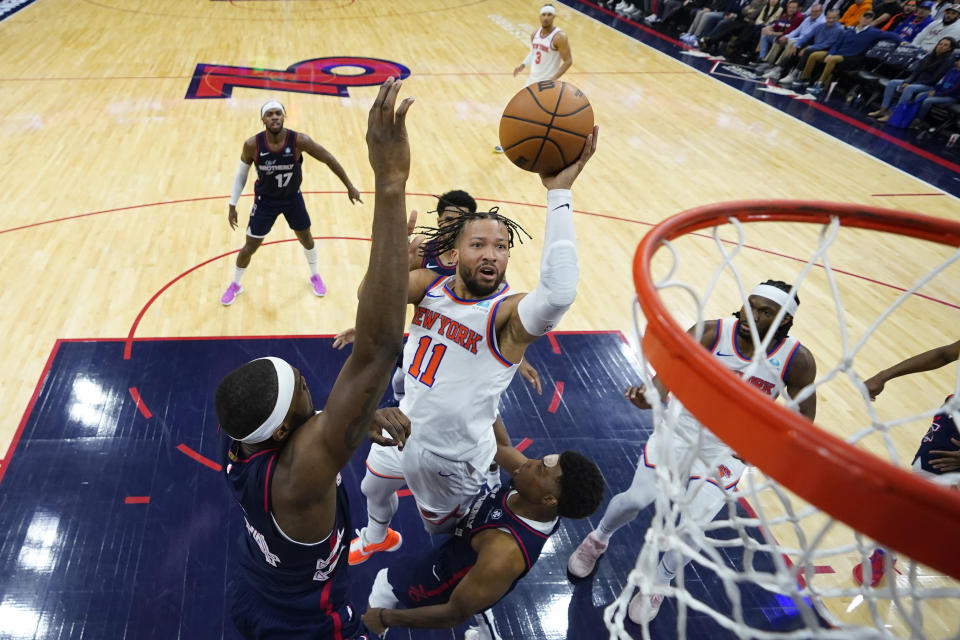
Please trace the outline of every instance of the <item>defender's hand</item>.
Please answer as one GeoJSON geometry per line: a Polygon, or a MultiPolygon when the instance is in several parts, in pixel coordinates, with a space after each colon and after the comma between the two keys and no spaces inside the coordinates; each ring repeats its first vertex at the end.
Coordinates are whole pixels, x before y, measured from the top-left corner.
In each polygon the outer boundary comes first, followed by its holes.
{"type": "Polygon", "coordinates": [[[334,337],[333,348],[339,350],[343,349],[348,344],[352,344],[355,339],[355,328],[352,327],[341,332],[334,337]]]}
{"type": "Polygon", "coordinates": [[[237,222],[238,216],[236,208],[234,205],[229,205],[228,216],[228,221],[230,225],[232,230],[236,230],[237,226],[238,226],[237,222]]]}
{"type": "Polygon", "coordinates": [[[651,409],[651,405],[647,401],[643,394],[645,389],[644,385],[638,386],[629,386],[625,392],[625,396],[632,404],[641,409],[651,409]]]}
{"type": "Polygon", "coordinates": [[[354,204],[358,202],[362,204],[362,201],[360,196],[360,192],[353,186],[348,188],[348,197],[351,203],[354,204]]]}
{"type": "Polygon", "coordinates": [[[369,160],[378,181],[386,181],[396,183],[404,183],[409,175],[410,161],[409,141],[405,125],[405,116],[414,99],[410,97],[403,100],[398,108],[395,108],[397,95],[403,82],[390,77],[383,84],[376,99],[369,112],[366,138],[369,160]]]}
{"type": "Polygon", "coordinates": [[[374,443],[384,446],[397,446],[401,451],[411,431],[411,424],[406,415],[395,406],[376,410],[368,435],[369,439],[374,443]],[[386,437],[381,434],[385,430],[391,437],[386,437]]]}

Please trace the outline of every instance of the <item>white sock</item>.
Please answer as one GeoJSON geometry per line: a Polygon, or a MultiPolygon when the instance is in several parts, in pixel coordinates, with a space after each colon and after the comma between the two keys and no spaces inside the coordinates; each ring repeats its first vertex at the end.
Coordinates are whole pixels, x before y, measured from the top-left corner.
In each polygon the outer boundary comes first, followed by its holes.
{"type": "Polygon", "coordinates": [[[304,248],[304,252],[312,275],[318,275],[318,249],[316,244],[314,244],[313,248],[309,249],[304,248]]]}
{"type": "Polygon", "coordinates": [[[386,537],[389,525],[389,523],[383,523],[378,521],[368,514],[368,523],[364,532],[364,538],[365,542],[372,544],[383,542],[386,537]]]}
{"type": "Polygon", "coordinates": [[[242,268],[235,265],[235,271],[233,281],[235,284],[239,285],[242,278],[247,268],[242,268]]]}

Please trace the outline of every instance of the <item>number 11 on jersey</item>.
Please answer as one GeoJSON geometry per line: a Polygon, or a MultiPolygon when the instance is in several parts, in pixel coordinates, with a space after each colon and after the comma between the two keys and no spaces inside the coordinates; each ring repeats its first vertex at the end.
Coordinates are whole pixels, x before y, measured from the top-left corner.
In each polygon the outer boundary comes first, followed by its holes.
{"type": "Polygon", "coordinates": [[[447,347],[446,345],[439,343],[433,346],[429,360],[421,372],[422,363],[433,339],[428,336],[424,336],[419,339],[418,347],[407,373],[416,378],[428,387],[432,387],[434,383],[436,373],[447,347]]]}

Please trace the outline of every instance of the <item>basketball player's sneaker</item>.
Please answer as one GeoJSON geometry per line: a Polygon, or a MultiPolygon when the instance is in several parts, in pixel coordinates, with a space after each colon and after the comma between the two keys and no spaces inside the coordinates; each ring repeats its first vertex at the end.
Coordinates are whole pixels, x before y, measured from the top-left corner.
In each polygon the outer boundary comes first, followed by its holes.
{"type": "Polygon", "coordinates": [[[315,274],[310,277],[310,281],[313,292],[316,296],[321,297],[325,296],[327,290],[325,285],[320,275],[319,274],[315,274]]]}
{"type": "Polygon", "coordinates": [[[486,485],[489,491],[493,492],[501,487],[500,466],[496,463],[492,463],[488,469],[486,480],[486,485]]]}
{"type": "Polygon", "coordinates": [[[497,153],[504,153],[504,151],[501,145],[500,146],[499,144],[494,147],[494,152],[497,153]]]}
{"type": "MultiPolygon", "coordinates": [[[[869,560],[871,567],[871,576],[870,587],[876,587],[883,578],[886,570],[885,551],[881,549],[876,549],[871,555],[869,560]]],[[[854,580],[857,584],[862,585],[864,577],[864,568],[863,563],[855,565],[852,572],[854,580]]],[[[891,567],[895,564],[896,560],[894,558],[891,563],[891,567]]]]}
{"type": "Polygon", "coordinates": [[[651,622],[657,615],[664,598],[663,594],[656,594],[645,596],[639,590],[631,600],[628,606],[627,614],[630,620],[637,624],[643,624],[651,622]],[[648,609],[643,611],[644,600],[648,601],[648,609]]]}
{"type": "Polygon", "coordinates": [[[227,289],[221,297],[221,302],[225,307],[233,304],[237,296],[243,292],[242,287],[237,283],[231,282],[227,289]]]}
{"type": "Polygon", "coordinates": [[[503,640],[498,632],[491,611],[487,609],[473,616],[473,624],[464,632],[464,640],[503,640]]]}
{"type": "Polygon", "coordinates": [[[358,536],[351,541],[348,562],[351,565],[361,564],[371,557],[374,553],[381,552],[391,552],[397,550],[402,544],[402,536],[395,530],[388,528],[386,536],[382,542],[378,543],[367,543],[364,536],[367,527],[365,527],[357,532],[358,536]]]}
{"type": "Polygon", "coordinates": [[[594,569],[597,561],[607,548],[608,544],[600,541],[591,531],[571,555],[568,561],[568,571],[576,577],[583,578],[590,574],[594,569]]]}

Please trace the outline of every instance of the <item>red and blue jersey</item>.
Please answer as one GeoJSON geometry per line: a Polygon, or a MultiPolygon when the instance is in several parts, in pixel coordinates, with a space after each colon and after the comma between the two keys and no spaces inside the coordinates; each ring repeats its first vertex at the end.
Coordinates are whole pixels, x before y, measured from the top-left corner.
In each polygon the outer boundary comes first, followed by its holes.
{"type": "Polygon", "coordinates": [[[498,529],[511,535],[524,556],[526,567],[522,574],[518,576],[504,596],[509,593],[536,562],[547,540],[559,527],[559,519],[554,522],[550,531],[545,533],[536,529],[512,512],[507,504],[507,499],[513,490],[509,485],[495,491],[478,495],[467,513],[457,524],[452,536],[439,548],[432,549],[416,557],[401,559],[388,569],[388,581],[397,599],[407,608],[412,608],[446,603],[454,589],[475,564],[478,556],[471,543],[473,536],[488,529],[498,529]]]}
{"type": "Polygon", "coordinates": [[[302,180],[302,154],[296,146],[296,132],[287,129],[287,136],[280,151],[272,151],[267,144],[265,131],[258,133],[256,137],[256,154],[255,163],[258,176],[254,189],[257,197],[275,200],[289,200],[299,193],[302,180]]]}
{"type": "Polygon", "coordinates": [[[455,274],[457,269],[456,264],[449,266],[444,265],[440,259],[436,248],[437,240],[435,238],[422,243],[422,256],[421,267],[429,270],[440,276],[451,276],[455,274]]]}
{"type": "Polygon", "coordinates": [[[294,541],[281,530],[272,513],[271,500],[273,476],[281,448],[264,449],[244,459],[237,441],[228,440],[223,460],[225,477],[232,495],[243,510],[244,524],[236,549],[231,588],[231,613],[238,628],[257,637],[282,636],[288,626],[310,632],[309,636],[334,640],[353,637],[360,624],[360,615],[347,604],[347,559],[351,530],[348,496],[338,474],[336,512],[332,531],[325,540],[311,544],[294,541]]]}
{"type": "MultiPolygon", "coordinates": [[[[952,416],[948,412],[944,411],[934,416],[931,426],[923,438],[914,458],[914,465],[918,460],[922,469],[931,473],[939,474],[944,472],[934,469],[930,464],[931,459],[939,456],[931,455],[931,451],[953,451],[957,449],[956,445],[950,439],[960,439],[960,433],[952,416]]],[[[953,395],[947,397],[945,402],[950,400],[953,395]]]]}

